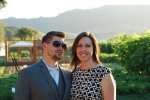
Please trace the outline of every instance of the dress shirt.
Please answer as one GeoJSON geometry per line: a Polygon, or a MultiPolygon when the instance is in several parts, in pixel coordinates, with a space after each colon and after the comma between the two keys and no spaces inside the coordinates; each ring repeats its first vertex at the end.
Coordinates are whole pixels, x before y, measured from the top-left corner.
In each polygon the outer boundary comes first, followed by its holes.
{"type": "Polygon", "coordinates": [[[42,59],[48,69],[49,72],[52,77],[57,85],[58,87],[59,79],[59,68],[56,66],[51,64],[47,64],[45,60],[43,59],[42,59]]]}

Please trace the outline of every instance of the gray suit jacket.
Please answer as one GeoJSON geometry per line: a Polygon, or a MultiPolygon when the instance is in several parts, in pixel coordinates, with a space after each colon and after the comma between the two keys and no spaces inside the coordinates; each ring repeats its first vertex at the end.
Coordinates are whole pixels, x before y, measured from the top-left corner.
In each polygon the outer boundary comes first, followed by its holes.
{"type": "Polygon", "coordinates": [[[59,94],[58,90],[54,81],[50,75],[47,68],[41,59],[40,61],[34,64],[20,72],[16,85],[15,100],[69,100],[70,98],[71,79],[71,73],[61,69],[59,70],[62,72],[62,76],[64,81],[65,89],[63,92],[64,92],[64,94],[63,98],[59,98],[59,94]]]}

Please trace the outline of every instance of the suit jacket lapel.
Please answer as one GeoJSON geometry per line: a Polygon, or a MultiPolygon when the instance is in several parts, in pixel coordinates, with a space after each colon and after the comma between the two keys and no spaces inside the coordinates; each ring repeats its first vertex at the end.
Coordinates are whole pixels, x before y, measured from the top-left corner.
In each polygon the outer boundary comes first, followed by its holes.
{"type": "Polygon", "coordinates": [[[42,60],[40,60],[41,64],[40,62],[41,66],[41,71],[43,72],[43,76],[47,81],[50,88],[49,90],[52,91],[50,90],[54,90],[55,94],[58,100],[58,89],[56,84],[54,80],[51,75],[50,75],[48,70],[46,66],[42,60]]]}
{"type": "Polygon", "coordinates": [[[71,81],[69,77],[69,73],[65,72],[67,71],[61,70],[61,67],[60,69],[61,71],[64,79],[65,87],[64,96],[63,100],[66,100],[66,98],[70,90],[71,86],[71,81]]]}

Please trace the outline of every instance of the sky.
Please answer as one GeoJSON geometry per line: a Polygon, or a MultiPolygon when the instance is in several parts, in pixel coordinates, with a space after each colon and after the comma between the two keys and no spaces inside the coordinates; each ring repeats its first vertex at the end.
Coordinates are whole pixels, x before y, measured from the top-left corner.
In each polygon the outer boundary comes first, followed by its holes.
{"type": "Polygon", "coordinates": [[[150,5],[150,0],[6,0],[7,2],[7,6],[1,9],[0,10],[0,19],[11,17],[22,18],[31,18],[48,17],[53,17],[58,15],[64,12],[69,11],[75,9],[90,9],[104,6],[105,5],[150,5]]]}

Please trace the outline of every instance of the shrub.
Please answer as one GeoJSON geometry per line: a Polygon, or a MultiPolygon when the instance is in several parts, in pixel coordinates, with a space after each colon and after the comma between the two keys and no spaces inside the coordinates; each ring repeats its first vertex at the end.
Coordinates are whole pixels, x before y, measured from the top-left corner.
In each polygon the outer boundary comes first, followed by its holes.
{"type": "Polygon", "coordinates": [[[144,76],[140,75],[142,76],[130,74],[129,73],[127,74],[123,74],[121,72],[119,76],[115,76],[115,78],[117,81],[116,80],[117,84],[117,92],[120,94],[137,94],[142,93],[140,94],[145,93],[149,93],[150,91],[150,86],[149,81],[150,81],[148,77],[146,76],[144,76]]]}
{"type": "Polygon", "coordinates": [[[118,43],[115,49],[115,53],[117,53],[121,59],[122,64],[124,64],[129,72],[148,74],[150,73],[150,66],[149,68],[150,64],[150,36],[139,36],[137,37],[131,36],[127,38],[123,41],[118,42],[118,43]]]}
{"type": "Polygon", "coordinates": [[[100,48],[102,53],[113,53],[114,52],[113,48],[113,44],[109,41],[101,41],[100,44],[100,48]]]}
{"type": "Polygon", "coordinates": [[[117,56],[119,55],[117,55],[113,53],[114,54],[101,53],[100,56],[100,60],[105,63],[118,62],[120,62],[120,58],[117,56]]]}
{"type": "Polygon", "coordinates": [[[71,57],[71,48],[69,46],[68,49],[65,51],[64,56],[61,60],[60,63],[65,64],[69,64],[70,63],[72,58],[71,57]]]}
{"type": "Polygon", "coordinates": [[[150,93],[150,83],[149,85],[150,80],[149,76],[145,75],[140,75],[132,73],[128,73],[124,66],[123,66],[118,63],[105,63],[105,66],[109,67],[110,69],[111,67],[111,70],[115,80],[116,80],[117,92],[117,94],[137,94],[150,93]]]}
{"type": "Polygon", "coordinates": [[[5,57],[2,57],[1,55],[0,60],[0,66],[4,66],[5,64],[5,57]]]}
{"type": "Polygon", "coordinates": [[[11,88],[15,85],[16,79],[16,74],[12,75],[10,75],[6,76],[6,75],[0,78],[0,91],[1,89],[0,94],[0,100],[13,100],[13,98],[14,94],[11,92],[11,88]]]}

